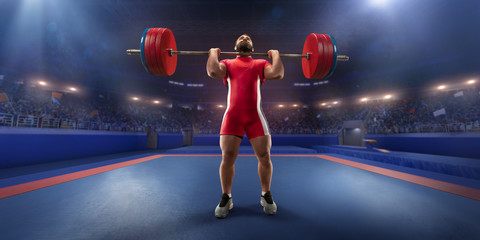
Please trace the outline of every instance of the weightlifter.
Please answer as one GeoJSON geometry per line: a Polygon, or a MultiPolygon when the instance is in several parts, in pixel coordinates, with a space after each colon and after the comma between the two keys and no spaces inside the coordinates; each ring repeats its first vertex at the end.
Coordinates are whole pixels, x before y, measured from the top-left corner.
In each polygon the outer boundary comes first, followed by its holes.
{"type": "MultiPolygon", "coordinates": [[[[261,106],[261,96],[260,89],[265,80],[282,80],[284,75],[284,68],[278,50],[268,50],[268,57],[272,60],[272,64],[263,59],[254,59],[250,56],[244,55],[239,55],[234,59],[217,60],[222,50],[213,47],[209,52],[206,69],[210,78],[221,79],[228,89],[227,100],[227,107],[223,119],[220,134],[220,145],[222,152],[222,160],[219,170],[220,179],[223,193],[220,201],[215,210],[215,217],[220,218],[225,218],[233,206],[231,191],[235,170],[235,162],[238,155],[240,144],[245,132],[250,142],[258,160],[258,170],[262,191],[260,201],[265,213],[271,215],[276,214],[277,208],[270,191],[273,167],[270,157],[271,141],[270,130],[261,106]]],[[[253,43],[249,35],[243,34],[236,41],[234,49],[240,53],[250,53],[254,51],[253,43]]]]}

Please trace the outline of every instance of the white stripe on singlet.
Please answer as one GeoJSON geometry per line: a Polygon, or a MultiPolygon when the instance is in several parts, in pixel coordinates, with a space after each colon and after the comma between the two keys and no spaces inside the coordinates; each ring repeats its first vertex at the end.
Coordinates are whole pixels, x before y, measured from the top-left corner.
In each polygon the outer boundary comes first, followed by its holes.
{"type": "Polygon", "coordinates": [[[231,84],[230,79],[228,76],[227,81],[228,92],[227,95],[227,105],[222,121],[222,125],[220,126],[223,126],[223,123],[225,119],[226,113],[228,112],[230,104],[231,87],[231,84]]]}
{"type": "Polygon", "coordinates": [[[261,105],[261,93],[260,89],[261,85],[260,77],[258,75],[257,82],[257,112],[261,121],[263,128],[265,136],[270,135],[268,124],[262,110],[261,105]]]}

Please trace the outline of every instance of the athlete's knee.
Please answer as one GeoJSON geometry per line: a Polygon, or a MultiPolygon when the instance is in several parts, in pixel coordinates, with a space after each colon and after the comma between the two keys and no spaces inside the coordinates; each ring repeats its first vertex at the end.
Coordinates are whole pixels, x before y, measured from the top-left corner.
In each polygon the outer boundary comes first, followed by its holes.
{"type": "Polygon", "coordinates": [[[222,164],[224,164],[233,165],[236,159],[238,154],[234,151],[222,151],[222,164]]]}
{"type": "Polygon", "coordinates": [[[259,151],[261,152],[257,152],[256,155],[260,162],[266,164],[270,162],[270,153],[267,151],[259,151]]]}
{"type": "Polygon", "coordinates": [[[263,169],[264,170],[273,169],[273,165],[271,161],[270,160],[270,159],[266,160],[259,160],[259,167],[263,169]]]}
{"type": "Polygon", "coordinates": [[[233,150],[223,149],[222,151],[222,155],[223,157],[232,158],[236,158],[237,154],[238,154],[237,152],[233,150]]]}
{"type": "Polygon", "coordinates": [[[223,170],[234,169],[235,165],[234,166],[235,162],[233,161],[222,161],[220,165],[220,166],[221,171],[223,168],[223,170]]]}
{"type": "Polygon", "coordinates": [[[272,166],[272,161],[270,159],[270,155],[267,151],[267,153],[259,154],[257,154],[258,161],[262,167],[268,167],[272,166]]]}

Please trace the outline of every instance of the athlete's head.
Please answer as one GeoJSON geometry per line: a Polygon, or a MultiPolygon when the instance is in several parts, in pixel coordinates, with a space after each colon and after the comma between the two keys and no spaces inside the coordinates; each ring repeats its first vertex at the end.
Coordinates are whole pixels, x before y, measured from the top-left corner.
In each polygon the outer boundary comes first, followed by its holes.
{"type": "Polygon", "coordinates": [[[245,34],[242,34],[236,41],[236,43],[234,49],[239,52],[247,52],[245,53],[254,52],[253,43],[249,35],[245,34]]]}

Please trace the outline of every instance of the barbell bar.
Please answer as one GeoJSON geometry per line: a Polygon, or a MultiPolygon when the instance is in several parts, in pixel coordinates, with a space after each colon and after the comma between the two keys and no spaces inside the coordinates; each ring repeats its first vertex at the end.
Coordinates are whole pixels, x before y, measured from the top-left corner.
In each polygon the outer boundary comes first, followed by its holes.
{"type": "MultiPolygon", "coordinates": [[[[171,57],[175,54],[182,55],[208,55],[210,51],[174,51],[171,49],[167,49],[168,52],[171,57]]],[[[252,53],[230,52],[221,52],[220,55],[232,55],[253,56],[268,56],[268,53],[258,53],[252,52],[252,53]]],[[[309,61],[311,53],[307,53],[305,54],[278,54],[282,57],[305,58],[309,61]]],[[[126,50],[127,55],[141,55],[141,50],[139,49],[130,49],[126,50]]],[[[343,55],[338,55],[337,57],[337,61],[349,61],[349,56],[343,55]]]]}

